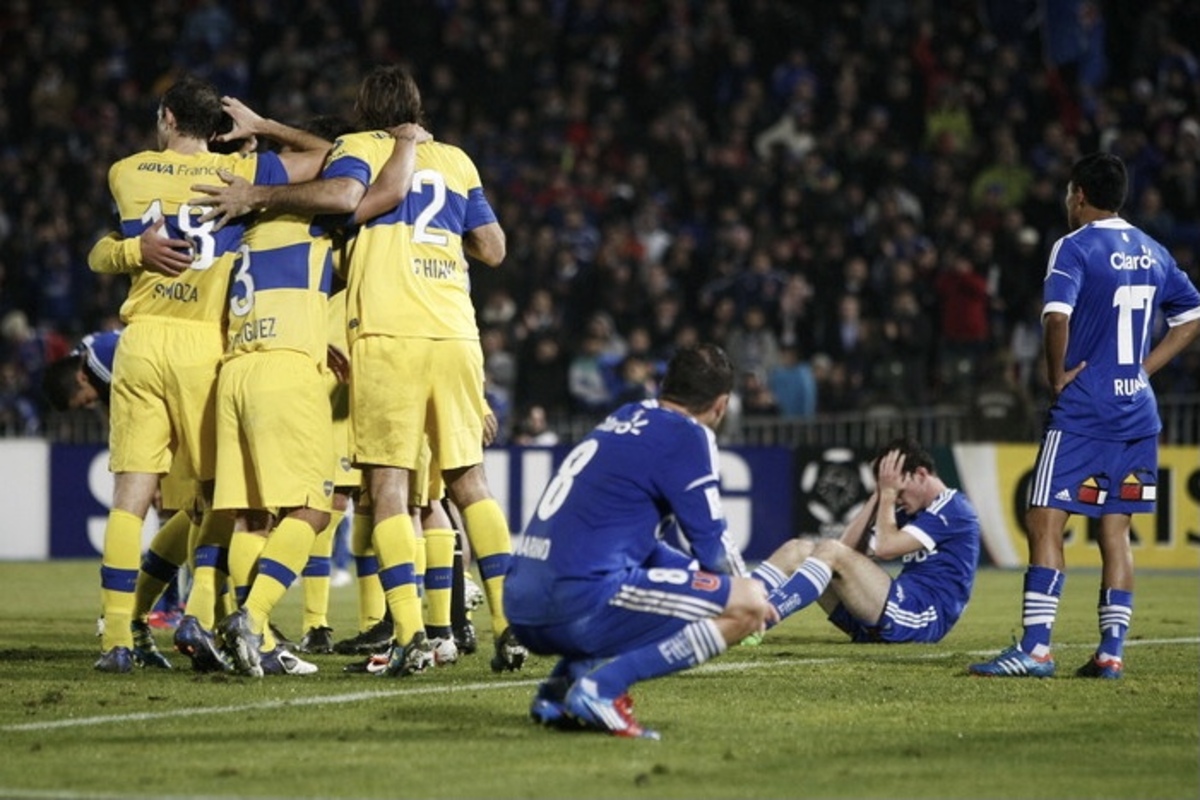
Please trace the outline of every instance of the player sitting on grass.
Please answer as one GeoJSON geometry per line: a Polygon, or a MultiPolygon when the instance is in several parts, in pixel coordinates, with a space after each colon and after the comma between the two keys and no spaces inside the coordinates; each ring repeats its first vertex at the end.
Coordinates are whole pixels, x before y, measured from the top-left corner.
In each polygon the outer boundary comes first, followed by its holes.
{"type": "MultiPolygon", "coordinates": [[[[796,541],[795,562],[812,555],[832,567],[835,576],[818,602],[832,621],[856,642],[938,642],[949,632],[966,608],[971,592],[980,550],[980,526],[974,509],[964,493],[948,487],[936,473],[932,457],[915,440],[899,439],[889,443],[873,461],[878,485],[872,496],[838,539],[796,541]],[[894,578],[873,559],[902,560],[901,572],[894,578]]],[[[767,563],[757,570],[765,575],[772,568],[767,563]]],[[[774,575],[774,582],[782,582],[785,574],[774,575]]]]}

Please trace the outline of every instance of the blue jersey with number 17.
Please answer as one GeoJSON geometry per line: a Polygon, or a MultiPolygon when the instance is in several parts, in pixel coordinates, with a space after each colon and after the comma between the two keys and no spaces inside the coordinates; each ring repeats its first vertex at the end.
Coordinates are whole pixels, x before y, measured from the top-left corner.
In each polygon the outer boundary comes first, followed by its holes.
{"type": "Polygon", "coordinates": [[[586,616],[614,590],[613,584],[631,569],[650,566],[660,551],[659,534],[667,520],[674,520],[702,570],[742,575],[745,566],[726,533],[726,522],[720,500],[715,437],[709,429],[692,418],[663,408],[654,400],[625,405],[613,413],[570,452],[547,487],[516,549],[505,583],[505,608],[512,620],[527,623],[547,623],[586,616]]]}
{"type": "Polygon", "coordinates": [[[1116,217],[1089,223],[1059,240],[1052,249],[1045,281],[1043,314],[1059,312],[1070,316],[1065,368],[1070,369],[1084,361],[1088,364],[1065,389],[1050,410],[1049,428],[1114,441],[1125,441],[1155,435],[1162,429],[1154,393],[1142,363],[1149,351],[1155,312],[1160,310],[1171,327],[1200,317],[1200,293],[1162,245],[1124,220],[1116,217]]]}

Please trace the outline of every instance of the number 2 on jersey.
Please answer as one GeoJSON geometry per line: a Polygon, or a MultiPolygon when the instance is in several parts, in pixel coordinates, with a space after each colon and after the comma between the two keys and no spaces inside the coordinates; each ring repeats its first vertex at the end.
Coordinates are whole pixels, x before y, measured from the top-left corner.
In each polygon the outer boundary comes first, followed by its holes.
{"type": "Polygon", "coordinates": [[[432,187],[432,197],[429,202],[419,213],[414,221],[412,238],[414,243],[435,245],[444,247],[449,243],[449,239],[445,234],[433,232],[429,226],[445,205],[447,191],[444,175],[432,169],[423,169],[414,173],[412,181],[412,190],[428,185],[432,187]]]}

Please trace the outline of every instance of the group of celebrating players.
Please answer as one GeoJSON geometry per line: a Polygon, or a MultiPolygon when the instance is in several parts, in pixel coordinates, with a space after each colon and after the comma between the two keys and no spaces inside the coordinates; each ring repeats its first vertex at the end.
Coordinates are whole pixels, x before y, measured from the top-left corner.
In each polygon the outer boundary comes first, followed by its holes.
{"type": "Polygon", "coordinates": [[[393,630],[388,648],[369,671],[402,677],[458,658],[449,614],[456,536],[441,499],[449,496],[471,544],[492,614],[495,671],[520,669],[527,653],[508,629],[501,599],[511,548],[509,526],[482,473],[483,447],[496,430],[484,397],[482,360],[464,253],[491,267],[504,260],[505,239],[470,158],[458,148],[437,142],[421,127],[421,94],[408,71],[382,66],[363,78],[356,103],[358,130],[296,129],[268,120],[201,80],[185,77],[165,92],[158,110],[158,148],[116,162],[108,175],[121,229],[98,242],[88,257],[93,271],[129,273],[132,280],[111,371],[110,454],[115,493],[106,528],[101,571],[104,621],[99,671],[170,665],[156,647],[146,618],[159,592],[184,562],[192,567],[191,589],[174,644],[201,670],[303,674],[317,670],[278,643],[269,623],[272,610],[300,573],[315,578],[312,601],[306,595],[304,650],[329,653],[335,647],[324,617],[333,534],[352,497],[355,509],[351,546],[359,574],[359,633],[338,650],[365,648],[386,624],[393,630]],[[186,510],[161,527],[143,560],[140,531],[161,481],[163,507],[186,510]],[[279,151],[255,151],[259,138],[274,141],[279,151]]]}

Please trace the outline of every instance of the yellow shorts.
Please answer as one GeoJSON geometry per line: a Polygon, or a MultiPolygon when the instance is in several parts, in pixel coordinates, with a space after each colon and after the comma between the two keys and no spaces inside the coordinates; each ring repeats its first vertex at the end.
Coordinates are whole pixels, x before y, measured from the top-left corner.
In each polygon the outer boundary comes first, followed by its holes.
{"type": "Polygon", "coordinates": [[[329,511],[334,485],[331,471],[333,447],[331,413],[324,374],[308,355],[290,350],[271,350],[239,355],[222,365],[217,399],[217,476],[214,501],[215,509],[265,509],[306,507],[329,511]]]}
{"type": "Polygon", "coordinates": [[[434,340],[378,336],[356,338],[352,346],[351,412],[356,464],[379,465],[415,470],[419,464],[423,439],[427,434],[433,458],[444,471],[483,463],[484,378],[482,353],[478,341],[460,340],[434,340]]]}
{"type": "Polygon", "coordinates": [[[418,508],[427,506],[432,502],[441,500],[445,495],[445,485],[440,468],[433,456],[426,437],[422,448],[421,455],[417,468],[409,473],[409,503],[410,507],[418,508]]]}
{"type": "Polygon", "coordinates": [[[215,476],[215,431],[214,416],[217,372],[225,346],[220,326],[188,321],[148,319],[135,321],[124,330],[114,361],[110,409],[110,469],[114,472],[169,473],[176,450],[183,456],[182,474],[209,481],[215,476]]]}
{"type": "Polygon", "coordinates": [[[170,471],[160,479],[160,487],[161,507],[166,510],[178,510],[193,511],[200,496],[200,486],[196,480],[188,475],[184,464],[187,457],[181,452],[177,452],[175,459],[172,463],[170,471]]]}
{"type": "Polygon", "coordinates": [[[362,481],[361,471],[354,466],[352,458],[353,450],[351,424],[349,414],[349,385],[338,381],[330,372],[327,381],[333,417],[332,422],[332,429],[334,448],[333,474],[335,487],[340,489],[359,488],[362,481]]]}

